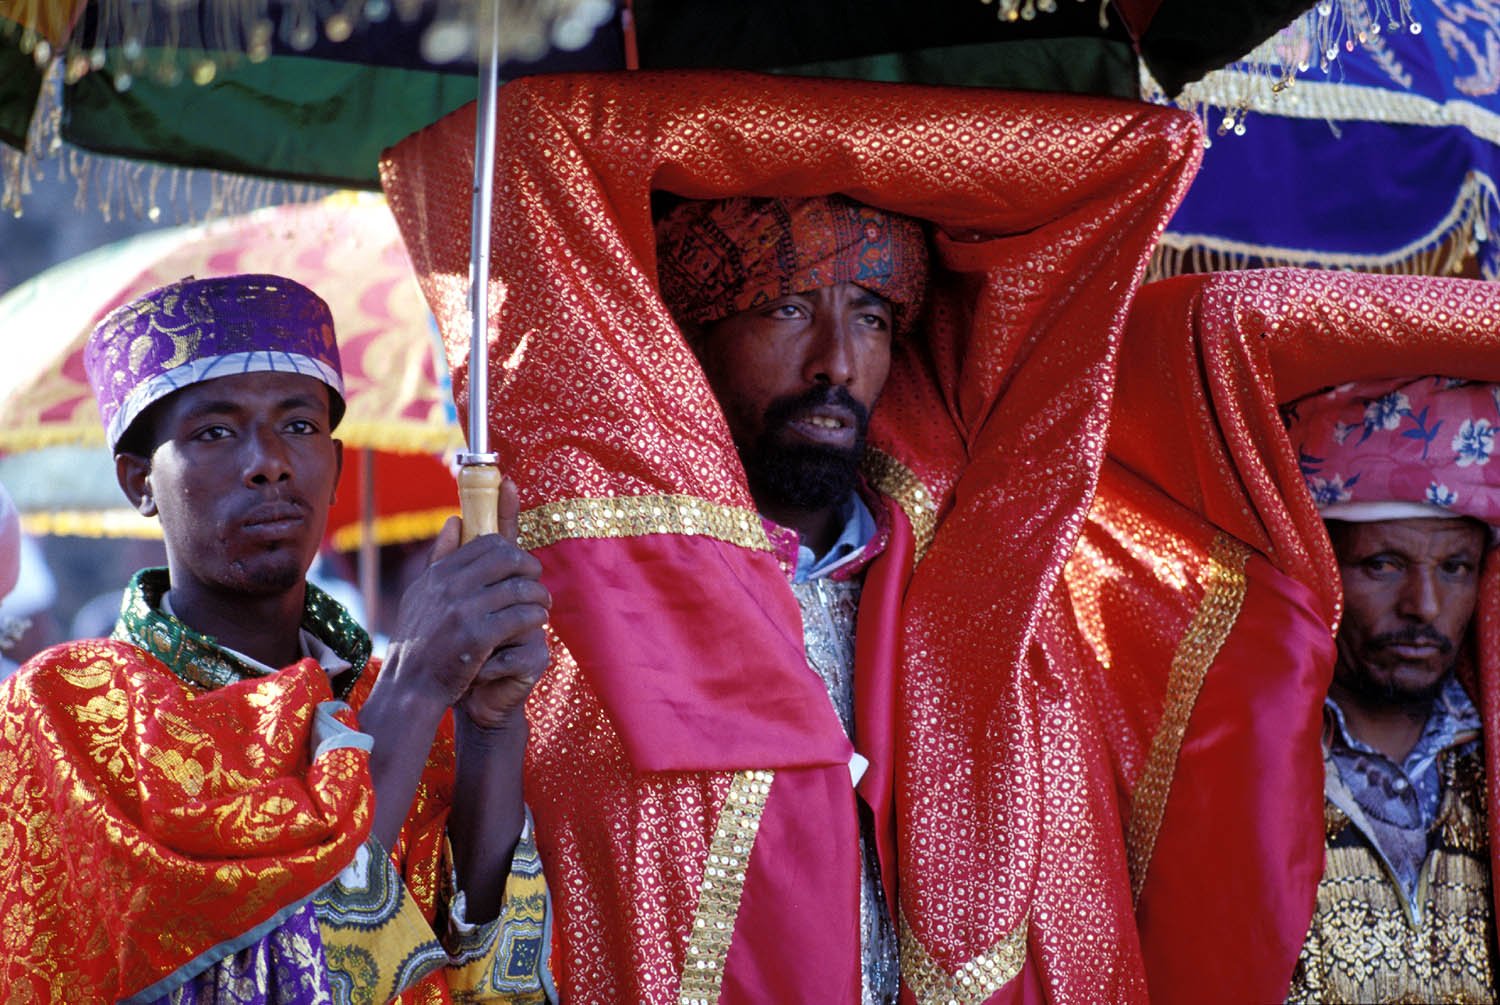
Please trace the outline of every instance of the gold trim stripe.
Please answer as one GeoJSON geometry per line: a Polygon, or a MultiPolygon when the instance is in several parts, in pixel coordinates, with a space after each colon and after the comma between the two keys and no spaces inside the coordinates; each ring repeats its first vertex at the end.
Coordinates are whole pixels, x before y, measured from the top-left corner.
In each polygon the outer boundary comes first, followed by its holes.
{"type": "Polygon", "coordinates": [[[1152,741],[1143,774],[1134,791],[1127,840],[1133,898],[1138,901],[1154,849],[1187,725],[1208,671],[1237,620],[1246,592],[1245,566],[1250,554],[1249,548],[1227,535],[1217,534],[1210,545],[1205,594],[1178,646],[1170,667],[1162,718],[1152,741]]]}
{"type": "Polygon", "coordinates": [[[530,551],[562,540],[584,538],[620,538],[656,534],[676,534],[705,536],[750,549],[769,551],[773,550],[760,518],[754,511],[717,504],[689,495],[656,495],[631,497],[581,498],[557,501],[527,510],[520,515],[520,546],[530,551]]]}
{"type": "Polygon", "coordinates": [[[709,849],[684,964],[679,1000],[680,1005],[715,1005],[718,1001],[751,853],[774,776],[773,771],[741,771],[735,773],[709,849]]]}
{"type": "Polygon", "coordinates": [[[1026,919],[988,951],[968,962],[955,973],[950,974],[928,954],[911,929],[903,911],[900,920],[900,951],[902,978],[920,1005],[979,1005],[1019,974],[1024,964],[1029,923],[1026,919]]]}
{"type": "MultiPolygon", "coordinates": [[[[453,506],[378,516],[371,523],[372,539],[377,546],[409,542],[436,536],[449,517],[461,515],[457,506],[453,506]]],[[[333,550],[352,551],[360,547],[364,534],[364,522],[358,521],[339,527],[328,539],[333,550]]]]}
{"type": "Polygon", "coordinates": [[[865,476],[877,491],[897,502],[911,523],[915,539],[915,558],[919,563],[932,543],[937,525],[937,505],[932,495],[921,482],[917,475],[893,456],[873,448],[868,448],[862,466],[865,476]]]}

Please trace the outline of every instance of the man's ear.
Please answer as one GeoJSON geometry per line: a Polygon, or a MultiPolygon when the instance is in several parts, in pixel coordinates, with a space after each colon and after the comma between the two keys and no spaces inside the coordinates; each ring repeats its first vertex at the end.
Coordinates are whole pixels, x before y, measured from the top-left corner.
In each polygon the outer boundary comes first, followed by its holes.
{"type": "Polygon", "coordinates": [[[157,508],[150,481],[151,467],[150,458],[129,452],[120,452],[115,455],[116,470],[118,483],[134,509],[143,516],[150,517],[157,515],[157,508]]]}
{"type": "Polygon", "coordinates": [[[333,437],[332,442],[335,453],[335,465],[336,463],[334,483],[329,502],[331,506],[336,499],[338,486],[342,476],[343,460],[343,444],[341,440],[333,437]]]}

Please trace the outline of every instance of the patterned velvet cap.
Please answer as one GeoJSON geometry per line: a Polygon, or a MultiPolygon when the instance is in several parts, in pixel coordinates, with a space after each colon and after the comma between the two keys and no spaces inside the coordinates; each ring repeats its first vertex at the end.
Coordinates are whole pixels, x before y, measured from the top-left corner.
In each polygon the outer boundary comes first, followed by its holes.
{"type": "Polygon", "coordinates": [[[1301,399],[1284,408],[1292,444],[1297,451],[1304,478],[1323,518],[1357,522],[1423,517],[1466,516],[1500,526],[1500,463],[1491,466],[1500,411],[1500,385],[1435,376],[1348,383],[1301,399]]]}
{"type": "Polygon", "coordinates": [[[665,215],[656,227],[659,286],[664,300],[678,322],[706,324],[778,298],[850,281],[882,297],[892,305],[896,332],[907,331],[920,310],[927,281],[927,245],[922,227],[915,220],[865,205],[841,195],[809,198],[737,198],[682,203],[665,215]]]}
{"type": "Polygon", "coordinates": [[[203,279],[188,278],[153,291],[115,309],[96,326],[85,347],[84,364],[95,395],[111,450],[116,449],[133,422],[152,404],[178,389],[215,378],[249,372],[297,373],[319,379],[331,389],[331,420],[336,427],[344,412],[342,375],[331,313],[326,303],[309,289],[292,280],[272,275],[238,275],[203,279]]]}

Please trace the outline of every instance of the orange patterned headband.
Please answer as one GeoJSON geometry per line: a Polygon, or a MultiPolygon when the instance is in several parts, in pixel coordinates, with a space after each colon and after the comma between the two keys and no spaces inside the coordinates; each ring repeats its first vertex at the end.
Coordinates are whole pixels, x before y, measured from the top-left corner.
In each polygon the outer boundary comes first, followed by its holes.
{"type": "Polygon", "coordinates": [[[897,332],[908,330],[920,309],[926,285],[928,255],[924,232],[917,221],[834,195],[825,197],[788,199],[740,197],[714,201],[689,201],[674,208],[657,224],[658,276],[663,299],[679,323],[706,324],[781,297],[850,281],[882,297],[892,305],[897,332]]]}

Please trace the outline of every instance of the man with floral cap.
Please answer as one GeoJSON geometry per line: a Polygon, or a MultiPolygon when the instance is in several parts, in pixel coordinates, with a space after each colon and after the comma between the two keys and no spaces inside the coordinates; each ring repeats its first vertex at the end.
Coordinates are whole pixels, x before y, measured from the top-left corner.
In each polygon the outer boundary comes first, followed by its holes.
{"type": "Polygon", "coordinates": [[[1075,622],[1096,653],[1091,676],[1122,696],[1165,694],[1163,712],[1111,722],[1111,745],[1128,756],[1128,840],[1136,915],[1153,1005],[1195,1005],[1208,996],[1234,1001],[1493,1001],[1495,819],[1500,728],[1500,562],[1490,542],[1500,517],[1500,473],[1493,454],[1500,382],[1500,292],[1490,282],[1278,268],[1185,276],[1147,285],[1136,300],[1120,364],[1108,453],[1086,528],[1065,575],[1075,622]]]}
{"type": "Polygon", "coordinates": [[[96,327],[84,356],[125,494],[137,511],[160,519],[169,567],[141,571],[128,587],[113,637],[58,646],[29,661],[0,689],[0,758],[6,782],[0,800],[1,984],[18,1001],[240,1002],[541,1001],[545,894],[519,793],[525,730],[519,707],[547,659],[541,632],[549,602],[536,561],[514,544],[515,489],[501,490],[500,533],[460,545],[456,520],[443,529],[427,572],[405,595],[385,661],[372,657],[369,638],[340,606],[304,579],[321,539],[340,469],[341,445],[332,435],[344,409],[338,353],[328,306],[311,291],[282,277],[247,275],[175,282],[116,309],[96,327]]]}
{"type": "Polygon", "coordinates": [[[1289,435],[1333,543],[1345,604],[1325,713],[1326,864],[1308,937],[1293,978],[1291,1000],[1382,1000],[1415,995],[1431,1000],[1479,1000],[1493,993],[1493,917],[1481,720],[1467,687],[1473,685],[1473,635],[1483,559],[1500,515],[1500,482],[1489,467],[1500,409],[1499,385],[1436,377],[1354,382],[1288,405],[1289,435]],[[1349,959],[1351,932],[1363,960],[1349,959]]]}

